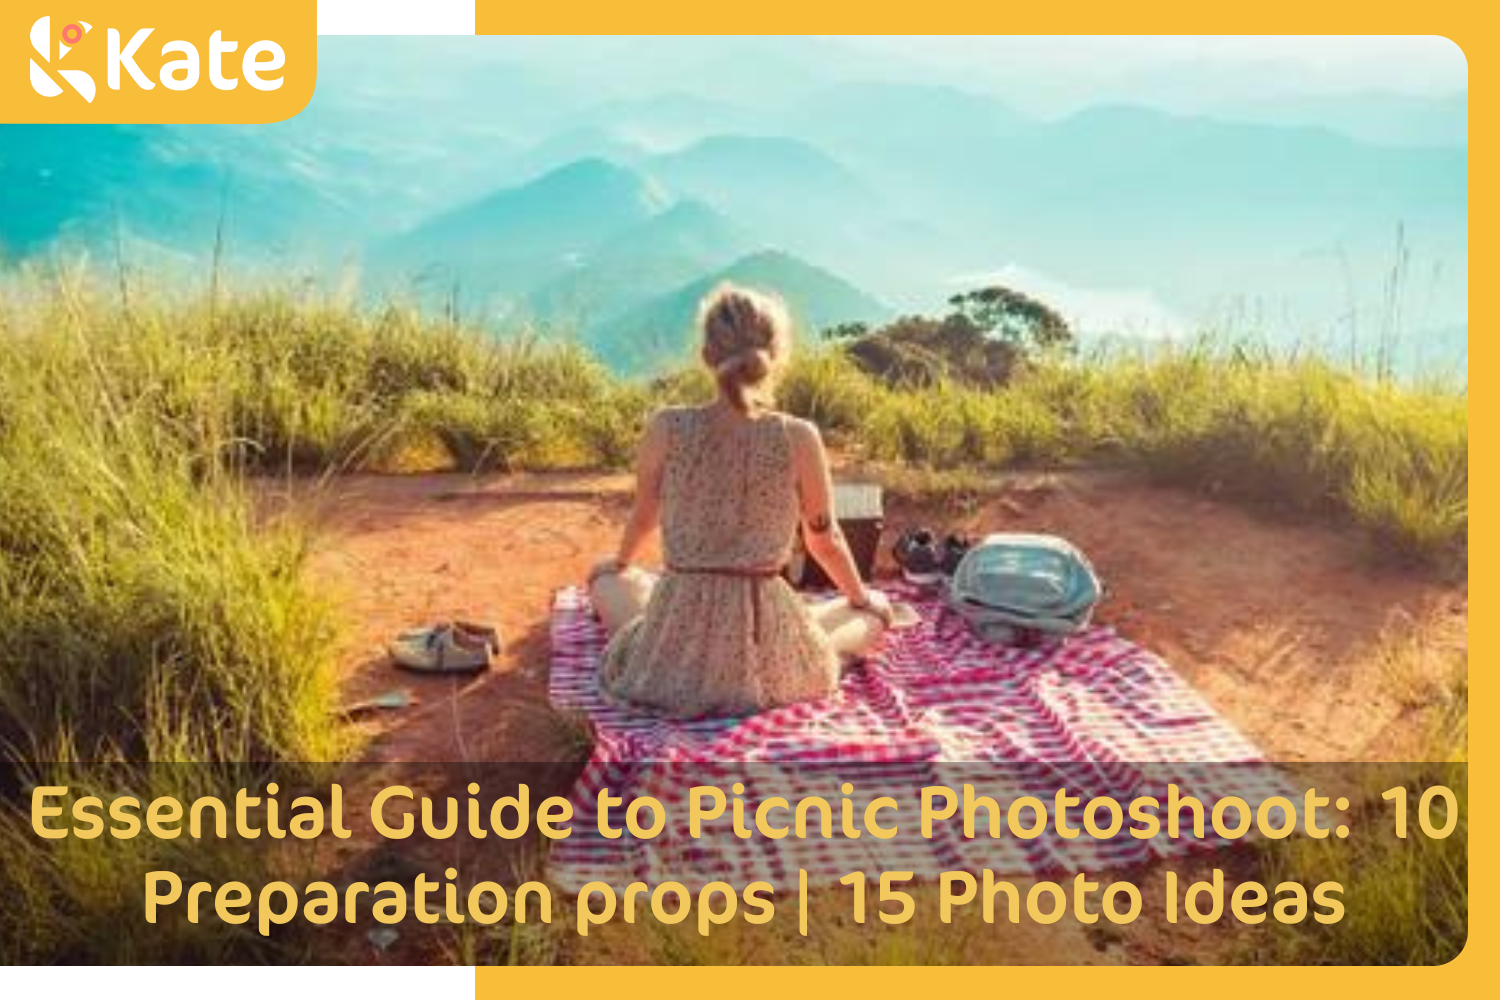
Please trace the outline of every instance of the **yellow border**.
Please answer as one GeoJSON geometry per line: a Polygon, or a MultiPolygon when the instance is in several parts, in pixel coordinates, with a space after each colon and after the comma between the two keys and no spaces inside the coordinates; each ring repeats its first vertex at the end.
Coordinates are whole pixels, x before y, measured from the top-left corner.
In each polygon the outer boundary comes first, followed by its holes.
{"type": "MultiPolygon", "coordinates": [[[[476,998],[489,1000],[520,995],[642,997],[701,995],[717,1000],[802,995],[1011,995],[1050,996],[1089,992],[1199,990],[1214,998],[1264,996],[1273,991],[1357,991],[1360,997],[1444,995],[1462,997],[1492,993],[1496,985],[1495,889],[1493,781],[1488,767],[1500,718],[1494,699],[1495,679],[1484,669],[1471,672],[1470,778],[1471,788],[1470,935],[1467,949],[1449,965],[1435,968],[1102,968],[1058,967],[876,968],[483,968],[476,971],[476,998]]],[[[920,28],[931,31],[984,28],[1015,33],[1057,33],[1071,28],[1092,33],[1222,33],[1437,34],[1452,40],[1468,58],[1471,79],[1470,172],[1488,163],[1495,128],[1481,69],[1478,102],[1472,100],[1474,69],[1495,48],[1481,4],[1330,0],[1320,3],[1265,0],[1247,9],[1225,9],[1179,0],[1150,7],[1085,0],[1061,7],[950,0],[917,6],[870,0],[760,0],[740,6],[669,0],[627,5],[573,3],[563,17],[548,8],[525,7],[494,0],[476,0],[476,33],[544,33],[572,27],[591,34],[607,29],[632,33],[654,28],[689,34],[728,27],[792,27],[808,32],[920,28]]],[[[1495,213],[1486,188],[1470,185],[1470,261],[1489,259],[1489,229],[1495,213]]],[[[1471,641],[1482,659],[1496,648],[1500,627],[1483,595],[1471,609],[1471,641]]],[[[1472,575],[1487,581],[1481,594],[1493,590],[1495,545],[1481,527],[1470,531],[1472,575]]],[[[1490,330],[1493,294],[1480,282],[1471,291],[1470,323],[1473,329],[1490,330]]],[[[1489,371],[1491,353],[1483,338],[1470,344],[1470,378],[1489,371]]],[[[1471,492],[1481,498],[1492,494],[1492,472],[1483,464],[1471,470],[1471,492]]],[[[1483,393],[1471,413],[1471,423],[1488,426],[1483,393]]]]}
{"type": "Polygon", "coordinates": [[[475,34],[548,34],[575,27],[575,34],[706,33],[732,28],[746,34],[760,34],[774,27],[804,33],[894,32],[898,28],[939,34],[979,28],[1016,34],[1117,34],[1257,34],[1437,34],[1451,39],[1472,58],[1470,43],[1479,39],[1486,19],[1474,3],[1442,0],[1418,6],[1396,0],[1325,0],[1316,4],[1269,0],[1239,9],[1217,8],[1197,0],[1158,0],[1150,5],[1077,0],[1064,6],[996,4],[977,0],[934,0],[920,6],[888,0],[749,0],[741,4],[711,4],[696,0],[638,0],[634,3],[578,0],[562,9],[513,3],[509,0],[475,0],[475,34]]]}

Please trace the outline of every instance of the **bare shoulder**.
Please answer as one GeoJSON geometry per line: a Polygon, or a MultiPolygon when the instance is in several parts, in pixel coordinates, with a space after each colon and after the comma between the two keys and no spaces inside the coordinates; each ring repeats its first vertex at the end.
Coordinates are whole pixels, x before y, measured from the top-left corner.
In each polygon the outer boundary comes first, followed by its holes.
{"type": "Polygon", "coordinates": [[[683,405],[667,405],[656,408],[648,419],[648,423],[668,422],[680,419],[687,413],[690,408],[683,405]]]}
{"type": "Polygon", "coordinates": [[[807,420],[784,414],[783,419],[792,448],[794,457],[810,459],[822,454],[823,444],[821,433],[816,424],[807,420]]]}
{"type": "Polygon", "coordinates": [[[680,425],[681,408],[669,407],[656,410],[647,419],[641,435],[640,443],[641,455],[649,457],[658,457],[665,453],[674,437],[674,429],[680,425]]]}
{"type": "Polygon", "coordinates": [[[665,406],[657,409],[648,417],[645,426],[645,436],[649,438],[663,436],[671,429],[680,425],[687,415],[689,408],[684,406],[665,406]]]}
{"type": "Polygon", "coordinates": [[[783,414],[782,418],[787,428],[790,437],[798,446],[813,447],[821,445],[822,441],[821,432],[815,423],[805,419],[789,415],[783,414]]]}

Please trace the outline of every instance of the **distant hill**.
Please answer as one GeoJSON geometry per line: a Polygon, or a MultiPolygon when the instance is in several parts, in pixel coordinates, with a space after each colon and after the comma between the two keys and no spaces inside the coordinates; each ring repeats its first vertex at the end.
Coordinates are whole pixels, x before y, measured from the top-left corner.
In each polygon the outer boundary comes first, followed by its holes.
{"type": "Polygon", "coordinates": [[[884,287],[894,276],[921,267],[912,252],[920,247],[902,235],[934,228],[928,220],[899,211],[884,190],[814,143],[781,136],[718,135],[702,140],[680,151],[648,160],[641,167],[676,192],[706,202],[746,226],[762,244],[811,260],[837,261],[840,270],[862,284],[884,287]]]}
{"type": "Polygon", "coordinates": [[[842,84],[817,92],[784,113],[780,125],[785,132],[837,152],[863,158],[881,158],[901,149],[909,152],[925,148],[933,154],[951,158],[1009,137],[1034,121],[993,97],[945,86],[873,81],[842,84]]]}
{"type": "Polygon", "coordinates": [[[1261,290],[1233,280],[1238,268],[1295,257],[1361,233],[1382,233],[1376,245],[1364,240],[1344,246],[1349,256],[1388,255],[1397,224],[1445,236],[1466,217],[1467,156],[1460,150],[1374,147],[1321,129],[1265,126],[1176,116],[1134,108],[1099,108],[1027,133],[1026,153],[995,169],[994,219],[1012,227],[1015,248],[1042,267],[1084,265],[1110,283],[1162,282],[1169,273],[1185,287],[1219,278],[1230,289],[1252,294],[1261,290]],[[1201,253],[1208,239],[1213,253],[1201,253]]]}
{"type": "Polygon", "coordinates": [[[584,256],[576,268],[527,294],[520,315],[553,329],[583,331],[600,325],[637,305],[704,274],[718,270],[755,248],[754,238],[735,222],[701,202],[687,200],[603,242],[584,256]]]}
{"type": "Polygon", "coordinates": [[[744,223],[769,244],[815,258],[847,250],[851,238],[887,217],[884,198],[853,171],[811,143],[784,137],[722,135],[709,137],[682,150],[646,161],[641,167],[682,195],[702,200],[744,223]]]}
{"type": "Polygon", "coordinates": [[[152,168],[155,159],[150,148],[151,132],[116,126],[82,128],[36,125],[0,125],[0,239],[10,254],[18,256],[32,252],[57,237],[70,223],[81,223],[93,214],[108,210],[112,197],[132,176],[152,168]]]}
{"type": "Polygon", "coordinates": [[[211,254],[221,218],[232,251],[271,246],[292,247],[302,240],[334,241],[350,227],[348,210],[280,162],[272,168],[240,160],[220,143],[194,141],[199,137],[161,125],[0,125],[0,245],[8,257],[21,257],[42,251],[55,242],[113,251],[116,240],[143,241],[204,256],[211,254]]]}
{"type": "Polygon", "coordinates": [[[644,147],[658,149],[683,147],[715,133],[753,131],[761,127],[765,116],[742,106],[683,91],[671,91],[659,95],[609,101],[587,109],[571,117],[572,127],[584,126],[608,130],[615,135],[644,147]]]}
{"type": "MultiPolygon", "coordinates": [[[[868,289],[899,311],[932,312],[950,295],[1006,274],[1036,274],[1093,302],[1157,302],[1176,326],[1223,326],[1298,342],[1326,335],[1363,340],[1388,327],[1443,331],[1441,340],[1463,347],[1468,319],[1467,93],[1430,97],[1301,87],[1278,62],[1253,74],[1165,64],[1113,94],[1177,109],[1091,104],[1056,120],[1016,112],[994,74],[903,60],[898,48],[811,38],[600,37],[472,40],[330,39],[320,55],[320,89],[304,113],[272,126],[0,126],[0,262],[79,245],[103,268],[113,267],[117,241],[129,266],[165,259],[194,281],[203,274],[222,219],[229,270],[326,282],[358,258],[362,291],[372,300],[411,295],[428,310],[456,303],[462,318],[493,326],[520,317],[592,337],[615,331],[660,338],[657,321],[689,312],[664,301],[762,249],[828,265],[847,289],[868,289]]],[[[1097,309],[1098,330],[1132,324],[1134,311],[1097,309]]]]}
{"type": "Polygon", "coordinates": [[[503,190],[443,214],[414,229],[378,244],[369,260],[379,282],[406,285],[424,299],[434,295],[440,302],[456,296],[465,311],[487,313],[517,296],[576,267],[587,252],[606,239],[650,219],[667,207],[671,200],[661,188],[635,172],[595,158],[571,163],[527,184],[503,190]]]}
{"type": "Polygon", "coordinates": [[[1438,97],[1367,91],[1354,93],[1326,94],[1271,95],[1224,105],[1213,109],[1215,116],[1244,121],[1281,125],[1321,126],[1361,141],[1386,145],[1467,147],[1468,139],[1469,104],[1467,91],[1438,97]]]}
{"type": "Polygon", "coordinates": [[[892,311],[877,299],[834,274],[783,252],[763,251],[745,257],[720,270],[634,308],[614,320],[585,332],[583,339],[612,369],[629,374],[649,373],[687,357],[694,345],[696,311],[703,297],[718,284],[727,281],[775,291],[788,303],[802,337],[842,322],[877,322],[890,317],[892,311]]]}
{"type": "Polygon", "coordinates": [[[507,184],[516,185],[526,183],[580,160],[603,160],[619,166],[630,168],[648,157],[648,151],[620,134],[608,125],[587,125],[562,131],[493,164],[490,168],[507,184]]]}
{"type": "MultiPolygon", "coordinates": [[[[1121,106],[1092,108],[1060,120],[1034,123],[971,145],[959,156],[920,143],[890,146],[885,156],[859,164],[870,184],[898,193],[909,214],[947,227],[953,237],[949,252],[966,259],[1024,263],[1079,284],[1161,288],[1190,313],[1212,294],[1259,295],[1264,289],[1247,283],[1242,271],[1336,244],[1363,267],[1389,250],[1398,224],[1425,242],[1450,246],[1466,224],[1468,176],[1464,149],[1375,146],[1321,128],[1260,125],[1121,106]]],[[[1338,282],[1335,274],[1317,277],[1325,286],[1338,282]]]]}

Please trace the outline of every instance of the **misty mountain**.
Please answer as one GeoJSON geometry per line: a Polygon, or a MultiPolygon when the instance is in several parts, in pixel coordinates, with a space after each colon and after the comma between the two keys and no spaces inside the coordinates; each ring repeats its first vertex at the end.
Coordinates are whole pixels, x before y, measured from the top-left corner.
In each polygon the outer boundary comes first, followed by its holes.
{"type": "Polygon", "coordinates": [[[1253,99],[1227,103],[1211,110],[1216,117],[1261,124],[1323,127],[1359,141],[1385,145],[1467,147],[1468,139],[1469,102],[1467,92],[1435,97],[1378,92],[1302,95],[1259,95],[1253,99]]]}
{"type": "Polygon", "coordinates": [[[178,130],[164,126],[0,125],[0,245],[15,258],[41,252],[58,242],[74,248],[113,250],[118,242],[154,244],[168,250],[205,257],[212,253],[219,226],[234,246],[289,252],[306,240],[334,242],[347,228],[348,210],[284,163],[268,165],[241,160],[223,143],[197,143],[178,130]]]}
{"type": "MultiPolygon", "coordinates": [[[[819,88],[871,75],[872,55],[862,44],[829,36],[688,36],[620,36],[599,40],[594,58],[603,71],[597,75],[598,86],[622,98],[632,99],[688,90],[706,99],[744,108],[768,108],[787,104],[819,88]]],[[[885,55],[880,69],[895,75],[919,76],[920,68],[885,55]]],[[[520,44],[529,49],[537,44],[531,41],[520,44]]]]}
{"type": "Polygon", "coordinates": [[[476,308],[485,314],[543,282],[558,277],[576,266],[586,253],[605,239],[650,219],[668,206],[670,199],[660,187],[639,174],[602,160],[592,159],[574,162],[520,187],[507,188],[443,214],[407,232],[377,244],[367,260],[378,283],[406,288],[425,300],[457,301],[468,315],[476,308]]]}
{"type": "Polygon", "coordinates": [[[1375,148],[1323,130],[1247,125],[1126,108],[1092,110],[1027,132],[1025,152],[997,165],[992,177],[1001,192],[978,212],[1003,228],[1017,256],[1045,268],[1086,266],[1106,280],[1140,284],[1172,273],[1188,292],[1219,276],[1234,281],[1234,268],[1293,257],[1336,244],[1356,258],[1369,253],[1388,255],[1396,228],[1402,224],[1443,241],[1466,229],[1467,156],[1458,150],[1375,148]]]}
{"type": "Polygon", "coordinates": [[[849,157],[879,161],[899,152],[925,152],[952,160],[1011,137],[1035,121],[993,97],[948,86],[877,81],[840,84],[814,93],[785,112],[779,123],[785,132],[849,157]]]}
{"type": "Polygon", "coordinates": [[[579,331],[594,329],[651,298],[725,266],[754,248],[754,238],[730,219],[699,201],[682,201],[663,212],[607,240],[583,256],[576,268],[528,293],[518,315],[552,329],[579,331]]]}
{"type": "Polygon", "coordinates": [[[767,115],[764,111],[687,92],[675,91],[649,96],[606,101],[569,116],[569,129],[589,128],[606,130],[635,146],[659,151],[684,147],[715,133],[755,133],[766,127],[767,115]]]}
{"type": "Polygon", "coordinates": [[[771,136],[718,135],[703,139],[682,150],[652,158],[642,166],[673,189],[716,206],[730,214],[764,222],[764,228],[780,227],[783,223],[811,211],[825,216],[839,211],[853,214],[878,209],[882,198],[859,177],[815,145],[800,140],[771,136]]]}
{"type": "Polygon", "coordinates": [[[906,260],[903,243],[890,237],[900,228],[922,228],[904,217],[877,187],[814,144],[786,137],[720,135],[707,138],[677,152],[649,159],[640,166],[678,194],[706,202],[748,228],[763,244],[811,259],[838,260],[843,271],[856,273],[860,280],[880,281],[891,275],[890,263],[906,260]]]}
{"type": "Polygon", "coordinates": [[[1021,262],[1077,280],[1111,284],[1158,285],[1191,294],[1245,263],[1304,254],[1315,248],[1380,233],[1378,252],[1387,253],[1398,224],[1432,233],[1441,243],[1464,231],[1467,211],[1467,157],[1461,149],[1374,147],[1322,129],[1257,125],[1170,114],[1139,108],[1096,108],[1053,122],[1035,122],[969,145],[957,156],[944,153],[942,144],[893,145],[887,154],[860,162],[862,174],[875,186],[899,192],[906,212],[953,236],[951,251],[973,261],[1021,262]]]}
{"type": "Polygon", "coordinates": [[[423,305],[459,305],[465,318],[500,324],[507,316],[603,339],[607,353],[646,366],[681,342],[686,292],[741,264],[765,283],[804,281],[811,302],[866,303],[823,311],[841,320],[877,301],[904,310],[937,309],[948,295],[993,279],[1076,305],[1104,330],[1118,302],[1146,302],[1176,330],[1220,320],[1293,338],[1384,329],[1394,323],[1461,343],[1467,324],[1467,97],[1335,91],[1306,76],[1310,61],[1137,63],[1140,74],[1070,65],[1067,80],[1001,86],[1045,67],[1048,46],[1013,48],[1019,63],[986,65],[984,42],[745,37],[607,38],[329,39],[320,44],[320,85],[304,113],[272,126],[0,126],[0,239],[11,259],[77,244],[110,261],[117,238],[128,254],[158,247],[196,268],[209,257],[222,219],[231,263],[257,260],[279,275],[289,262],[325,273],[358,252],[370,300],[414,291],[423,305]],[[1097,105],[1055,119],[1015,110],[1038,88],[1079,84],[1094,100],[1107,77],[1117,93],[1150,99],[1153,107],[1097,105]]]}
{"type": "Polygon", "coordinates": [[[891,316],[890,308],[866,292],[830,272],[783,252],[762,251],[740,259],[724,268],[642,304],[611,321],[583,332],[582,340],[610,366],[625,373],[650,373],[687,358],[695,341],[694,325],[699,302],[716,286],[725,281],[773,290],[784,298],[803,337],[843,322],[878,322],[891,316]]]}
{"type": "Polygon", "coordinates": [[[491,180],[503,179],[506,184],[518,185],[531,181],[576,161],[593,159],[604,160],[619,166],[631,167],[647,159],[650,154],[646,148],[624,137],[612,128],[599,125],[584,125],[556,133],[491,165],[491,180]]]}

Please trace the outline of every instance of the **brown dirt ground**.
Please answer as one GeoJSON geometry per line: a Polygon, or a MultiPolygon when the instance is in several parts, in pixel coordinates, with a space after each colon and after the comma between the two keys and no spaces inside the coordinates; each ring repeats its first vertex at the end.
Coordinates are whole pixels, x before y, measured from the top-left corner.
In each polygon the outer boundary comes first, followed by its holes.
{"type": "MultiPolygon", "coordinates": [[[[1380,561],[1357,532],[1282,518],[1113,473],[1085,471],[997,478],[976,493],[919,502],[888,491],[886,544],[911,523],[968,531],[1041,530],[1067,536],[1089,553],[1109,590],[1098,617],[1159,654],[1272,759],[1292,761],[1404,759],[1420,713],[1379,665],[1392,640],[1467,646],[1466,586],[1380,561]]],[[[316,526],[311,578],[341,609],[345,632],[339,659],[339,688],[346,706],[398,689],[417,699],[411,708],[367,714],[358,725],[363,760],[382,762],[385,777],[364,773],[376,785],[417,770],[405,762],[578,760],[578,732],[547,706],[548,610],[554,589],[579,581],[593,562],[613,549],[629,507],[631,479],[620,475],[550,473],[483,477],[454,474],[340,477],[318,487],[299,484],[273,498],[273,509],[293,508],[316,526]],[[457,616],[495,621],[504,633],[505,649],[493,670],[474,678],[415,676],[392,668],[383,648],[400,629],[457,616]]],[[[1063,922],[1048,928],[972,927],[959,945],[946,924],[915,940],[906,961],[1076,964],[1211,961],[1236,946],[1231,929],[1170,926],[1151,913],[1120,936],[1063,922]]],[[[568,928],[541,938],[525,962],[782,961],[806,940],[744,937],[706,956],[657,939],[662,931],[611,926],[585,949],[568,928]]],[[[362,928],[350,929],[346,956],[357,961],[503,961],[518,939],[490,934],[460,947],[452,930],[413,928],[388,952],[369,948],[362,928]]],[[[357,864],[363,871],[390,866],[389,878],[460,862],[413,855],[410,844],[398,852],[378,845],[357,864]]],[[[834,935],[822,961],[866,963],[884,947],[877,929],[834,935]]],[[[841,910],[847,903],[836,889],[814,905],[841,910]]],[[[1157,874],[1133,876],[1142,887],[1157,874]]],[[[1207,864],[1240,865],[1233,857],[1207,864]]]]}
{"type": "MultiPolygon", "coordinates": [[[[1383,760],[1399,750],[1407,710],[1377,666],[1382,642],[1420,633],[1451,643],[1466,643],[1467,587],[1374,559],[1368,542],[1352,531],[1286,520],[1112,473],[1074,472],[1001,478],[985,494],[947,505],[888,496],[886,541],[914,522],[978,532],[1039,529],[1069,537],[1090,554],[1109,591],[1097,617],[1160,654],[1271,758],[1282,760],[1383,760]]],[[[411,708],[374,714],[364,725],[368,759],[390,761],[485,760],[538,761],[570,756],[554,726],[546,725],[547,615],[554,589],[581,580],[592,562],[612,551],[629,506],[629,476],[558,473],[476,478],[459,474],[344,477],[296,499],[318,528],[312,578],[336,597],[346,616],[339,682],[349,705],[390,690],[405,690],[420,702],[411,708]],[[394,670],[383,652],[389,638],[403,628],[456,616],[499,622],[507,645],[494,670],[477,678],[427,678],[394,670]]]]}

